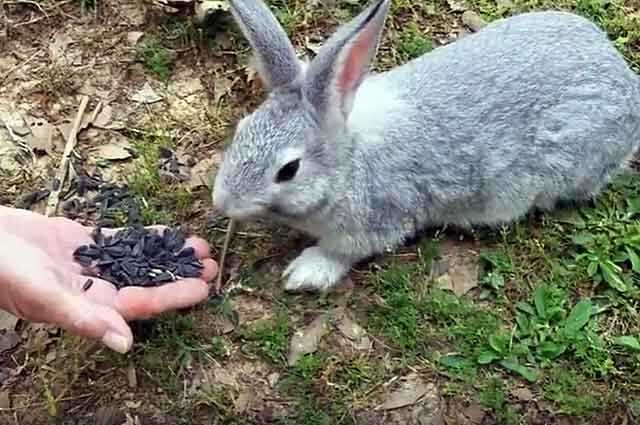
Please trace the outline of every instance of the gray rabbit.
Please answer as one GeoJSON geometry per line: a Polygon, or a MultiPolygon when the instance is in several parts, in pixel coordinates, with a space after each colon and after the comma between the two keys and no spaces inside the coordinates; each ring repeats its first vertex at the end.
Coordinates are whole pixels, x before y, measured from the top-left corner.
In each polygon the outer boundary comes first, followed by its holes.
{"type": "Polygon", "coordinates": [[[269,95],[259,108],[239,122],[232,142],[225,152],[213,186],[213,204],[219,211],[237,220],[267,217],[316,237],[318,244],[304,250],[284,271],[286,290],[327,290],[340,281],[355,263],[385,251],[393,250],[427,226],[450,224],[459,226],[496,225],[517,220],[533,209],[550,210],[559,201],[591,200],[632,157],[640,141],[640,81],[600,29],[582,17],[562,12],[532,12],[493,22],[482,30],[381,74],[368,73],[377,49],[391,0],[378,0],[334,34],[309,63],[300,61],[282,28],[262,0],[230,0],[232,13],[252,47],[269,95]]]}

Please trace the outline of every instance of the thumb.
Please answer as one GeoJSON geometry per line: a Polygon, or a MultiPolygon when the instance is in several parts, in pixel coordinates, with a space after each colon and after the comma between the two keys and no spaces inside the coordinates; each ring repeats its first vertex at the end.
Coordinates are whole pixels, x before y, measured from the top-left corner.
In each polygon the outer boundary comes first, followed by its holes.
{"type": "Polygon", "coordinates": [[[80,295],[71,293],[61,294],[62,298],[59,302],[54,304],[57,311],[52,312],[57,325],[76,335],[99,339],[112,350],[121,353],[129,351],[133,342],[133,336],[130,328],[120,314],[114,308],[94,303],[80,295]]]}

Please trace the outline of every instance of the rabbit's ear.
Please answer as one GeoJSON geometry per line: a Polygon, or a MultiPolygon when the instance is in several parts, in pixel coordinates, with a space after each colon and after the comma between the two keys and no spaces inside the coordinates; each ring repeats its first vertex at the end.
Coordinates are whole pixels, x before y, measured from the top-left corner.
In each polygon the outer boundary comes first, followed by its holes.
{"type": "Polygon", "coordinates": [[[323,118],[331,121],[335,119],[346,120],[351,110],[354,98],[358,88],[368,73],[377,50],[388,9],[390,4],[390,0],[376,0],[376,2],[339,30],[325,43],[306,71],[304,89],[305,96],[323,118]]]}
{"type": "Polygon", "coordinates": [[[294,82],[301,74],[301,68],[294,49],[286,33],[266,4],[261,0],[230,0],[229,5],[234,18],[252,47],[258,66],[258,72],[268,90],[294,82]]]}

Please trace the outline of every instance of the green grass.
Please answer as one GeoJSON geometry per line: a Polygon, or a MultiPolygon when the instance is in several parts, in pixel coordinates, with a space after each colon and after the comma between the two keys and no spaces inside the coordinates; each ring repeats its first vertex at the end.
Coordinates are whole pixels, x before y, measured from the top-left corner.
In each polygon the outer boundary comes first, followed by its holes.
{"type": "Polygon", "coordinates": [[[424,262],[392,261],[372,272],[370,289],[383,301],[368,308],[369,330],[381,336],[409,362],[432,361],[454,384],[454,388],[470,394],[477,393],[472,384],[480,383],[491,395],[492,409],[507,415],[499,420],[505,423],[518,423],[508,408],[500,409],[497,387],[487,381],[487,372],[497,372],[525,383],[541,385],[545,397],[566,414],[585,417],[601,412],[621,387],[632,389],[638,384],[638,374],[627,374],[640,360],[640,334],[636,309],[640,279],[639,269],[640,177],[636,175],[622,175],[592,204],[554,212],[532,227],[519,222],[488,239],[494,245],[480,253],[483,270],[480,278],[481,296],[491,307],[479,306],[472,296],[459,298],[448,292],[432,288],[424,262]],[[578,381],[589,389],[579,389],[578,381]],[[604,380],[610,384],[596,384],[604,380]]]}
{"type": "Polygon", "coordinates": [[[493,412],[498,422],[499,423],[505,425],[517,425],[519,422],[519,418],[513,407],[508,404],[503,381],[498,377],[490,377],[486,383],[482,387],[479,393],[478,398],[481,405],[493,412]]]}
{"type": "Polygon", "coordinates": [[[142,41],[137,50],[137,60],[141,62],[147,71],[158,78],[163,81],[167,81],[171,73],[172,65],[171,55],[169,51],[157,37],[151,37],[142,41]]]}
{"type": "Polygon", "coordinates": [[[288,346],[290,330],[291,325],[287,311],[283,308],[277,312],[274,318],[253,325],[242,332],[242,336],[247,342],[246,346],[249,351],[258,355],[276,365],[283,364],[288,346]]]}
{"type": "MultiPolygon", "coordinates": [[[[144,225],[165,224],[179,224],[181,216],[189,211],[194,201],[194,195],[183,187],[163,182],[159,172],[160,148],[174,149],[174,140],[163,131],[154,130],[134,139],[133,144],[136,154],[131,174],[127,178],[127,186],[134,196],[140,210],[141,220],[144,225]]],[[[126,224],[126,217],[121,217],[122,224],[126,224]]]]}
{"type": "Polygon", "coordinates": [[[396,48],[400,55],[401,62],[405,62],[418,57],[434,49],[431,41],[418,27],[414,21],[411,21],[406,28],[401,31],[396,42],[396,48]]]}

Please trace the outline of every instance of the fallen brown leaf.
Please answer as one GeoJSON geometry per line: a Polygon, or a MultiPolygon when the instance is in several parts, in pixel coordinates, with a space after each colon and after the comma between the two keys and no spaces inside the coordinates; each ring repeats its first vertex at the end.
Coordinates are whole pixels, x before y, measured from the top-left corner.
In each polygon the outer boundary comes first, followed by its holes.
{"type": "Polygon", "coordinates": [[[307,327],[302,330],[295,332],[291,340],[289,352],[287,358],[288,363],[290,366],[295,364],[298,360],[306,354],[312,353],[316,351],[321,340],[329,331],[329,315],[325,313],[320,315],[310,323],[307,327]]]}
{"type": "Polygon", "coordinates": [[[126,34],[127,43],[131,46],[135,46],[144,35],[144,32],[136,31],[131,31],[126,34]]]}
{"type": "Polygon", "coordinates": [[[66,33],[58,32],[60,33],[55,34],[52,41],[48,46],[51,62],[55,63],[59,63],[63,61],[64,57],[66,51],[68,46],[73,42],[72,38],[66,33]]]}
{"type": "Polygon", "coordinates": [[[130,96],[131,100],[138,103],[149,104],[155,103],[161,101],[163,98],[155,92],[151,85],[147,81],[141,88],[130,96]]]}
{"type": "Polygon", "coordinates": [[[210,187],[212,178],[212,169],[220,163],[221,157],[219,153],[217,153],[202,160],[192,167],[190,171],[190,178],[186,185],[191,189],[196,189],[202,187],[210,187]]]}
{"type": "Polygon", "coordinates": [[[97,147],[94,151],[96,156],[103,159],[113,161],[123,160],[128,159],[132,157],[131,146],[125,143],[119,142],[114,142],[116,143],[111,143],[97,147]]]}
{"type": "Polygon", "coordinates": [[[387,398],[379,408],[385,410],[392,410],[416,404],[420,399],[428,393],[432,385],[427,385],[417,374],[413,373],[402,380],[399,388],[388,394],[387,398]]]}
{"type": "Polygon", "coordinates": [[[364,351],[368,350],[372,347],[372,343],[364,328],[350,318],[347,312],[344,312],[338,316],[336,325],[341,334],[351,342],[356,349],[364,351]]]}
{"type": "Polygon", "coordinates": [[[452,242],[443,244],[442,251],[442,258],[437,268],[446,270],[444,274],[435,277],[435,283],[438,288],[451,291],[457,296],[462,296],[478,285],[478,254],[474,251],[470,249],[452,242]]]}

